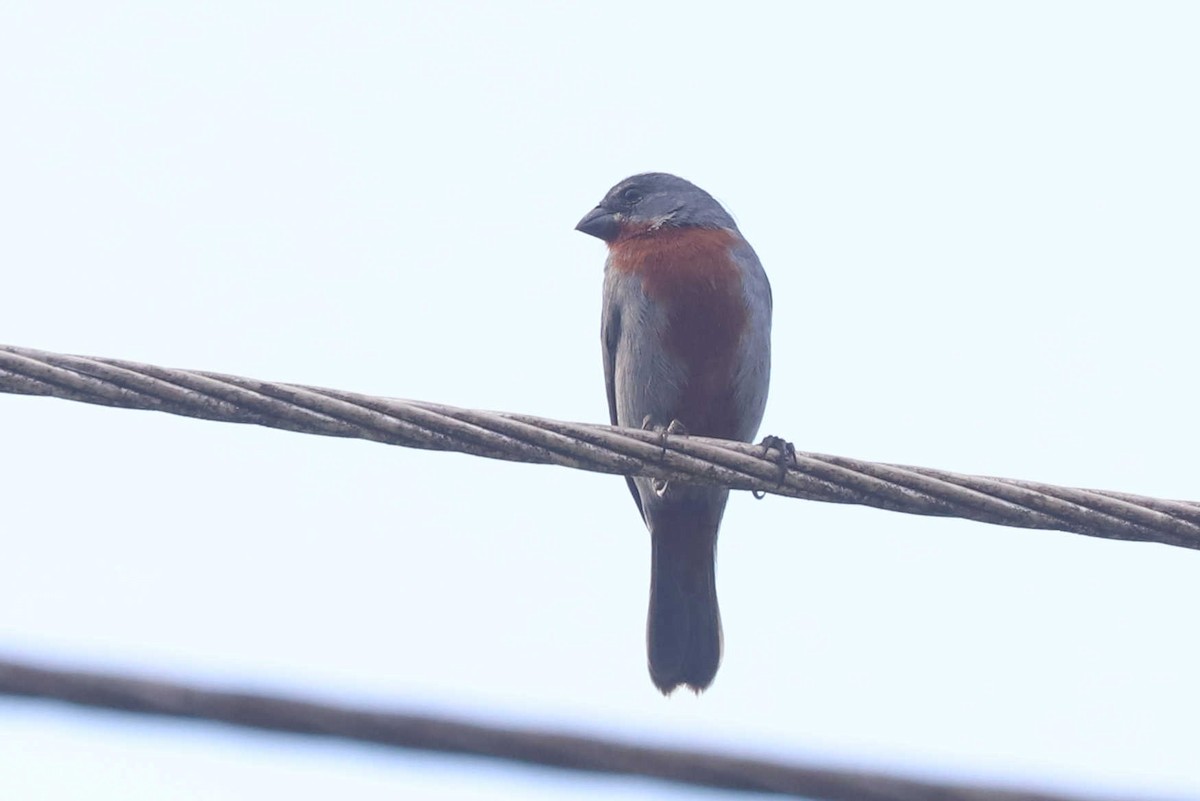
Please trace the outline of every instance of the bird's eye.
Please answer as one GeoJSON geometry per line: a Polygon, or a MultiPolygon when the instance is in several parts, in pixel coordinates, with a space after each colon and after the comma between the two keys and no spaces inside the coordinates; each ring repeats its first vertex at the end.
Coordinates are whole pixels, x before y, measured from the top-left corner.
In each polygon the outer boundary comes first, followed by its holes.
{"type": "Polygon", "coordinates": [[[643,197],[642,193],[637,188],[630,187],[623,190],[620,194],[621,200],[631,205],[641,201],[643,197]]]}

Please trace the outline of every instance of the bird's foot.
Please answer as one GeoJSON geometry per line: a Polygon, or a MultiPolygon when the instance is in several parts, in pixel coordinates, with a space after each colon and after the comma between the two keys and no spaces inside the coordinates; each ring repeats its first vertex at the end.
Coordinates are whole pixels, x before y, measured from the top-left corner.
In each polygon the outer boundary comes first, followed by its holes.
{"type": "MultiPolygon", "coordinates": [[[[667,451],[666,443],[668,435],[675,435],[686,436],[688,432],[685,426],[677,419],[672,419],[667,426],[663,427],[654,424],[650,415],[646,415],[643,420],[642,425],[643,430],[651,430],[659,434],[662,451],[661,458],[665,458],[667,451]]],[[[667,479],[651,479],[652,490],[660,497],[665,497],[669,491],[670,483],[667,479]]]]}
{"type": "MultiPolygon", "coordinates": [[[[782,486],[786,478],[788,469],[798,465],[796,450],[792,443],[774,435],[767,435],[759,444],[762,448],[761,458],[767,459],[772,451],[778,452],[773,460],[779,467],[779,474],[778,485],[782,486]]],[[[752,494],[755,498],[760,500],[766,495],[766,491],[752,490],[752,494]]]]}

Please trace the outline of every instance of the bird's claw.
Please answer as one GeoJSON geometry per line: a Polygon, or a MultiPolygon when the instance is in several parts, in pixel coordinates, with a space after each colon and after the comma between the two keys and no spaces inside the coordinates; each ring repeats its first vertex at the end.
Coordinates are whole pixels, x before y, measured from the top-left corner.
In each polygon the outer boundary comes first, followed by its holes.
{"type": "Polygon", "coordinates": [[[666,433],[674,435],[686,436],[688,433],[687,429],[683,423],[677,419],[672,419],[666,428],[666,433]]]}
{"type": "MultiPolygon", "coordinates": [[[[779,469],[778,487],[783,485],[787,475],[788,468],[798,466],[798,461],[795,447],[792,443],[774,435],[767,435],[759,444],[762,448],[761,458],[766,459],[772,450],[777,451],[777,455],[774,460],[779,469]]],[[[757,499],[761,500],[768,493],[760,490],[752,490],[752,495],[757,499]]]]}
{"type": "MultiPolygon", "coordinates": [[[[662,451],[660,458],[666,458],[667,448],[666,444],[668,435],[679,435],[686,436],[688,432],[685,426],[677,419],[672,419],[667,426],[659,426],[654,424],[650,415],[646,415],[642,422],[642,429],[654,431],[659,434],[662,451]]],[[[670,481],[663,479],[653,478],[651,482],[652,490],[660,497],[665,497],[670,487],[670,481]]]]}

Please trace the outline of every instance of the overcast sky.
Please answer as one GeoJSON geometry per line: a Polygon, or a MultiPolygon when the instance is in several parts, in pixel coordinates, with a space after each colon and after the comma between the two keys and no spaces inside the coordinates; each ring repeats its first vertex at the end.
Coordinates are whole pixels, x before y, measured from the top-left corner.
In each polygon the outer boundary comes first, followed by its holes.
{"type": "MultiPolygon", "coordinates": [[[[603,245],[571,228],[616,180],[647,169],[676,172],[714,193],[758,251],[775,289],[774,374],[764,429],[811,451],[1174,498],[1199,499],[1196,349],[1200,200],[1200,11],[1190,3],[674,3],[214,3],[4,3],[0,12],[0,342],[579,421],[607,422],[598,333],[603,245]]],[[[49,662],[758,754],[964,779],[1170,798],[1199,797],[1200,554],[1182,550],[735,493],[722,528],[718,579],[726,659],[709,693],[662,698],[644,666],[649,541],[621,478],[0,394],[0,654],[49,662]]],[[[0,797],[41,799],[436,798],[696,797],[653,783],[595,779],[0,699],[0,797]]]]}

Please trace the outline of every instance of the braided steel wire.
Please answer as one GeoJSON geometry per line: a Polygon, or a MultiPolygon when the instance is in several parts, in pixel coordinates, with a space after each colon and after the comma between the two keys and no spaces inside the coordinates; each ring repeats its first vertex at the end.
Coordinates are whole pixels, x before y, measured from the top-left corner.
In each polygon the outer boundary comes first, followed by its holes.
{"type": "Polygon", "coordinates": [[[589,471],[719,485],[825,502],[858,504],[911,514],[962,518],[1004,526],[1065,531],[1097,537],[1200,548],[1200,503],[973,475],[802,452],[786,462],[778,452],[750,444],[538,418],[526,415],[483,411],[200,371],[173,369],[108,358],[75,356],[0,345],[0,392],[48,396],[101,405],[152,410],[205,419],[252,424],[319,435],[358,438],[402,446],[467,453],[488,458],[559,465],[589,471]]]}

